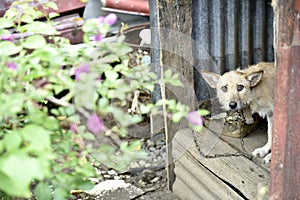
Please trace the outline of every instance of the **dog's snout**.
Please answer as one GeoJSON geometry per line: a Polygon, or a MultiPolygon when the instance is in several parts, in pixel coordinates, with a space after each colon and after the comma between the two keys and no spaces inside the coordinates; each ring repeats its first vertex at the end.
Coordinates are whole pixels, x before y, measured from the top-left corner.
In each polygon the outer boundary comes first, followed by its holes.
{"type": "Polygon", "coordinates": [[[229,107],[232,109],[236,109],[237,107],[237,102],[233,101],[232,100],[229,104],[229,107]]]}

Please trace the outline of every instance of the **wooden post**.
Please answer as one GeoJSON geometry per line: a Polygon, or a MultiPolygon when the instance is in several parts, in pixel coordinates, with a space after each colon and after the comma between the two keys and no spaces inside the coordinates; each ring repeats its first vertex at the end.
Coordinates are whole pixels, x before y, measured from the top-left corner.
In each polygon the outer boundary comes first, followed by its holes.
{"type": "MultiPolygon", "coordinates": [[[[191,8],[192,1],[188,0],[156,0],[157,24],[158,36],[160,45],[159,49],[160,55],[161,77],[164,77],[165,72],[169,70],[180,75],[180,79],[183,83],[185,87],[172,87],[168,85],[161,85],[162,98],[174,99],[190,106],[193,110],[195,106],[195,97],[193,85],[193,69],[191,31],[192,27],[191,8]]],[[[167,152],[167,165],[168,187],[171,191],[174,180],[173,163],[171,150],[172,151],[171,141],[177,130],[185,126],[182,122],[180,125],[171,123],[166,114],[164,115],[167,152]]],[[[155,13],[155,10],[150,11],[155,13]]]]}
{"type": "Polygon", "coordinates": [[[299,132],[300,128],[300,108],[299,104],[300,96],[300,15],[300,0],[273,0],[273,4],[275,17],[275,37],[274,46],[277,58],[277,73],[275,90],[276,95],[274,115],[273,136],[272,158],[271,169],[271,178],[270,199],[275,200],[279,199],[282,200],[299,199],[300,195],[300,161],[299,157],[300,153],[300,136],[299,132]]]}

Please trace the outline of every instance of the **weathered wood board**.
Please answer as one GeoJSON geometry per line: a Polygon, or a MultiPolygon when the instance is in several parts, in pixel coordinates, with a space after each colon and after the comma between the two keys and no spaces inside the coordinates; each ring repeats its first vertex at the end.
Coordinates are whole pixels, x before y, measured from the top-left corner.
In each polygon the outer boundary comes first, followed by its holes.
{"type": "MultiPolygon", "coordinates": [[[[152,25],[156,25],[158,27],[151,27],[156,34],[152,34],[151,38],[152,48],[157,54],[159,51],[159,65],[153,70],[156,72],[160,72],[158,77],[165,77],[165,74],[169,71],[178,74],[178,78],[185,87],[172,86],[171,84],[160,84],[161,92],[161,99],[174,99],[188,106],[194,110],[196,98],[193,85],[194,85],[193,77],[194,77],[193,71],[194,71],[193,65],[191,32],[192,28],[192,19],[191,15],[192,7],[192,1],[188,0],[175,1],[173,0],[156,0],[154,1],[150,1],[150,12],[155,12],[155,17],[151,19],[152,25]],[[154,46],[155,44],[160,46],[154,46]]],[[[185,124],[181,123],[180,125],[172,123],[172,121],[167,117],[166,110],[166,106],[163,106],[164,114],[165,136],[167,144],[170,144],[173,137],[179,126],[184,126],[185,124]]],[[[171,186],[174,178],[172,164],[167,166],[168,188],[172,190],[171,186]]],[[[172,147],[171,145],[167,145],[166,151],[167,155],[167,159],[169,163],[172,163],[171,151],[172,147]]],[[[151,61],[155,63],[157,61],[151,61]]]]}
{"type": "Polygon", "coordinates": [[[210,172],[203,166],[199,164],[197,160],[187,153],[182,154],[181,153],[185,150],[181,145],[177,147],[174,153],[177,154],[181,154],[181,156],[175,160],[175,166],[174,171],[176,175],[175,181],[173,185],[173,192],[180,196],[182,199],[187,200],[203,199],[205,200],[212,199],[216,200],[218,199],[222,200],[226,199],[231,200],[240,199],[244,199],[234,191],[222,181],[210,172]]]}
{"type": "MultiPolygon", "coordinates": [[[[227,198],[219,198],[222,199],[236,199],[240,198],[249,199],[257,199],[258,191],[262,188],[268,187],[270,178],[269,171],[258,164],[242,156],[236,157],[205,158],[201,156],[195,146],[192,130],[187,128],[177,132],[172,142],[173,148],[173,158],[175,167],[174,170],[176,177],[173,187],[175,189],[172,191],[181,197],[180,191],[175,191],[182,187],[182,182],[189,181],[186,186],[192,190],[202,198],[207,199],[215,199],[213,198],[207,198],[203,193],[206,189],[204,188],[211,188],[210,195],[218,195],[222,193],[229,195],[229,196],[220,195],[227,198]],[[188,176],[182,176],[182,174],[190,174],[199,177],[191,183],[188,176]],[[216,189],[210,187],[209,184],[217,185],[216,189]],[[187,162],[187,160],[192,160],[195,162],[187,162]],[[204,172],[209,175],[203,176],[204,172]],[[211,177],[210,181],[207,177],[211,177]]],[[[203,128],[201,132],[196,135],[198,143],[203,153],[210,155],[229,153],[231,154],[239,151],[235,149],[207,129],[203,128]]],[[[183,195],[184,199],[189,199],[189,194],[184,194],[188,196],[183,195]]]]}

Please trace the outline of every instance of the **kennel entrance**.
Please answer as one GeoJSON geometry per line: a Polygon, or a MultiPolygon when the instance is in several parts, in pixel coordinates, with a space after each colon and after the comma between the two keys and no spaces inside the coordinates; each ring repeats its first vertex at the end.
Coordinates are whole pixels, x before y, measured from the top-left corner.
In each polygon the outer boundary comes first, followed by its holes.
{"type": "MultiPolygon", "coordinates": [[[[264,52],[273,46],[273,38],[265,37],[265,32],[272,34],[273,20],[267,17],[271,11],[275,10],[274,24],[275,36],[274,44],[276,55],[277,78],[276,85],[276,100],[273,133],[273,155],[270,172],[272,179],[269,196],[275,199],[297,199],[300,195],[298,187],[300,178],[300,160],[295,158],[300,152],[299,140],[300,136],[297,132],[300,128],[300,109],[297,103],[300,98],[300,85],[299,81],[300,73],[299,59],[300,51],[300,33],[299,26],[300,0],[281,0],[273,1],[273,9],[270,1],[236,1],[232,0],[222,1],[210,1],[206,0],[192,1],[165,1],[149,1],[150,6],[152,33],[153,65],[154,71],[161,75],[167,67],[178,72],[187,80],[195,80],[188,85],[196,89],[196,100],[185,89],[174,95],[194,109],[197,100],[206,99],[210,96],[204,81],[197,80],[197,72],[194,68],[206,66],[209,71],[222,72],[265,60],[270,61],[264,52]],[[200,40],[204,43],[204,51],[195,52],[193,48],[200,40]],[[195,9],[200,12],[198,16],[200,20],[195,25],[195,9]],[[199,54],[198,61],[189,62],[197,53],[199,54]],[[234,12],[242,13],[239,18],[235,17],[234,12]],[[192,42],[187,42],[186,38],[193,38],[192,42]],[[201,33],[198,41],[194,36],[201,33]],[[173,31],[182,33],[177,35],[173,31]],[[257,37],[257,42],[252,38],[257,37]],[[206,55],[210,55],[208,61],[206,55]]],[[[258,196],[265,190],[264,182],[269,180],[269,170],[255,161],[248,161],[240,157],[229,158],[203,159],[199,158],[196,147],[191,144],[191,131],[182,127],[176,131],[172,130],[174,126],[166,126],[167,132],[167,139],[172,142],[168,149],[168,154],[171,159],[175,156],[175,160],[170,161],[168,168],[170,187],[175,193],[185,199],[192,199],[198,195],[199,199],[208,199],[212,197],[223,199],[224,195],[234,199],[249,199],[254,195],[258,196]],[[243,186],[246,180],[252,180],[252,191],[246,190],[243,186]],[[253,171],[257,172],[252,179],[246,175],[251,175],[253,171]],[[238,166],[241,162],[245,166],[238,166]],[[181,181],[178,177],[183,177],[181,181]]],[[[239,144],[230,139],[221,138],[213,151],[236,151],[239,144]]],[[[167,97],[173,97],[174,89],[165,92],[167,97]]],[[[261,137],[248,142],[261,142],[261,137]]],[[[208,138],[213,137],[209,132],[206,133],[208,138]]],[[[198,135],[199,142],[203,135],[198,135]]]]}

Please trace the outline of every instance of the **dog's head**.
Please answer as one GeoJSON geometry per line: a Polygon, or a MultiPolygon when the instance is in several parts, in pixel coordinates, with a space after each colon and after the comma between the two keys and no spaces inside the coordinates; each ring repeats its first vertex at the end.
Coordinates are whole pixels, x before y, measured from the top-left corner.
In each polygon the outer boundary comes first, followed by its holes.
{"type": "Polygon", "coordinates": [[[208,83],[210,87],[217,89],[217,96],[220,102],[226,110],[236,110],[240,109],[245,105],[249,104],[251,101],[251,89],[256,86],[260,81],[263,75],[263,71],[251,72],[250,74],[246,74],[242,71],[232,71],[228,72],[221,76],[215,73],[209,72],[201,71],[202,76],[207,83],[208,83]]]}

